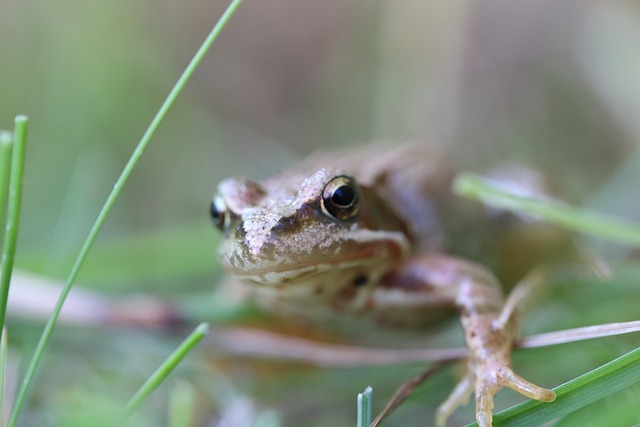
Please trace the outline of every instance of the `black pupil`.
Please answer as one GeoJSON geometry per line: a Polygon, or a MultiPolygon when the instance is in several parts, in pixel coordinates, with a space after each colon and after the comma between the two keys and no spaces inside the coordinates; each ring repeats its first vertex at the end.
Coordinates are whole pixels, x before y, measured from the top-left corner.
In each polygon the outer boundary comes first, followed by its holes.
{"type": "Polygon", "coordinates": [[[355,195],[353,188],[347,185],[344,185],[337,188],[333,193],[331,197],[331,201],[335,204],[341,206],[348,206],[354,201],[355,195]]]}

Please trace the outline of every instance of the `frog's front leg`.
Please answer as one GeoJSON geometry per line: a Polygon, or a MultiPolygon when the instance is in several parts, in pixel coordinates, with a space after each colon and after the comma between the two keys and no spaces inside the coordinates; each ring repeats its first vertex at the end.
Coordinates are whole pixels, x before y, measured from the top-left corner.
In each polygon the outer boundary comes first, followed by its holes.
{"type": "Polygon", "coordinates": [[[529,282],[517,287],[511,299],[505,304],[498,281],[487,269],[474,263],[451,257],[436,255],[416,256],[399,272],[390,277],[404,292],[415,293],[416,301],[422,296],[432,304],[455,306],[459,312],[469,354],[465,374],[449,397],[437,410],[436,426],[444,426],[447,419],[455,409],[466,403],[471,393],[475,391],[476,409],[476,419],[481,427],[491,426],[492,420],[493,399],[500,388],[507,387],[533,399],[552,402],[556,397],[553,391],[534,385],[514,373],[511,367],[510,354],[515,342],[521,311],[517,307],[527,300],[526,293],[533,288],[529,282]]]}

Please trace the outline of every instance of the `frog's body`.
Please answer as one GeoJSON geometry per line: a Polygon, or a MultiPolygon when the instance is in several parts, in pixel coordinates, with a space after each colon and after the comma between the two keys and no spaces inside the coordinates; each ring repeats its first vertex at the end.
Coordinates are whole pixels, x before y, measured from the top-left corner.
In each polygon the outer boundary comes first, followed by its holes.
{"type": "MultiPolygon", "coordinates": [[[[496,224],[488,210],[472,205],[461,206],[449,193],[454,171],[442,156],[419,142],[384,149],[376,145],[349,152],[330,153],[315,157],[289,172],[259,183],[240,178],[227,179],[220,184],[212,206],[212,216],[224,233],[221,249],[222,263],[229,274],[242,281],[255,284],[261,302],[272,309],[313,317],[332,316],[338,313],[369,316],[388,323],[403,324],[427,323],[444,307],[456,308],[460,313],[469,352],[468,372],[448,401],[441,406],[437,422],[441,424],[475,387],[478,420],[480,425],[490,426],[493,396],[501,386],[508,386],[532,398],[552,401],[554,393],[525,381],[511,372],[509,354],[516,336],[517,304],[505,304],[498,281],[485,267],[450,254],[467,255],[459,242],[480,229],[487,230],[496,224]]],[[[500,259],[495,252],[497,235],[492,235],[489,245],[479,247],[488,260],[500,259]]],[[[519,260],[520,268],[510,274],[519,279],[535,260],[535,256],[528,260],[519,260]]],[[[522,191],[540,192],[539,185],[523,186],[522,191]]]]}

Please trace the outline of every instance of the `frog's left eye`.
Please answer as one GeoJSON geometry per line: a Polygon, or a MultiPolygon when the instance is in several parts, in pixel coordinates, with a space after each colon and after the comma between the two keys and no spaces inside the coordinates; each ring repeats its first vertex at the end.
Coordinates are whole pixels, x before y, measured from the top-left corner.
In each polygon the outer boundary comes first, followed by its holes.
{"type": "Polygon", "coordinates": [[[322,208],[324,213],[332,217],[342,220],[346,220],[356,216],[360,208],[360,198],[357,186],[353,178],[346,176],[337,176],[330,180],[324,187],[322,197],[322,208]]]}
{"type": "Polygon", "coordinates": [[[223,231],[228,227],[230,221],[229,214],[228,210],[223,200],[219,197],[215,197],[211,204],[210,209],[210,214],[215,226],[223,231]]]}

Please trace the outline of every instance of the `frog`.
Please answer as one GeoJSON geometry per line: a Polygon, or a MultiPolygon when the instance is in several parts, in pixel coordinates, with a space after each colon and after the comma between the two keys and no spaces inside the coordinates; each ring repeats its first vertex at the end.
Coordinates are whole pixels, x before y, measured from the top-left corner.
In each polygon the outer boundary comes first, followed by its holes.
{"type": "MultiPolygon", "coordinates": [[[[366,318],[387,326],[423,328],[435,323],[445,312],[457,313],[463,330],[467,353],[463,375],[449,396],[436,410],[435,426],[443,427],[452,413],[474,394],[478,426],[492,426],[494,399],[500,388],[507,387],[529,398],[545,402],[553,401],[556,393],[520,377],[512,368],[511,353],[517,338],[522,316],[535,284],[548,279],[542,258],[566,240],[564,234],[548,228],[535,218],[523,218],[453,196],[451,186],[457,170],[447,153],[423,141],[403,143],[379,143],[343,150],[320,153],[292,168],[261,182],[242,177],[227,178],[219,183],[210,206],[211,218],[222,235],[219,247],[220,261],[227,274],[251,288],[258,303],[270,311],[321,322],[337,318],[366,318]],[[517,261],[498,262],[505,253],[514,253],[513,248],[520,249],[517,261]],[[500,276],[506,277],[513,289],[506,299],[500,276]],[[483,243],[472,245],[480,231],[487,236],[483,243]],[[531,251],[521,250],[528,245],[526,238],[533,242],[531,251]]],[[[546,196],[549,191],[543,178],[526,168],[514,173],[494,173],[492,179],[511,189],[530,196],[546,196]]]]}

